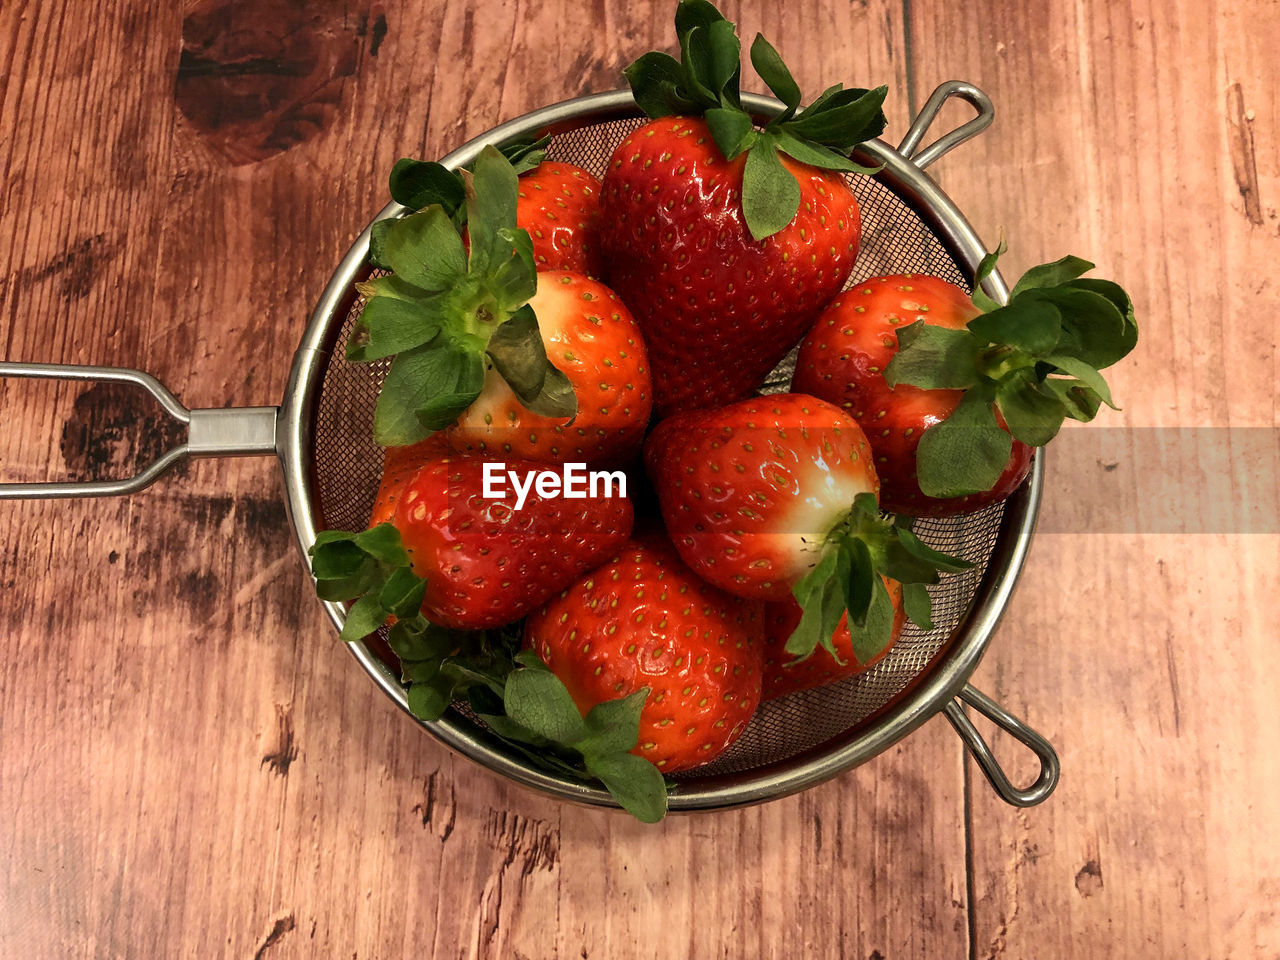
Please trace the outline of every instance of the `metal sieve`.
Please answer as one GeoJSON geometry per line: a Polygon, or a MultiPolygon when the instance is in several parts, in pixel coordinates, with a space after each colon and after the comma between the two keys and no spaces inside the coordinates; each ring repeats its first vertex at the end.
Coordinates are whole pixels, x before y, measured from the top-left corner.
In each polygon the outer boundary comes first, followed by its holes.
{"type": "MultiPolygon", "coordinates": [[[[1045,468],[1040,453],[1024,486],[1010,500],[964,517],[919,521],[915,530],[927,543],[975,564],[931,589],[936,628],[925,633],[909,623],[903,637],[873,669],[849,680],[764,703],[739,741],[711,765],[679,775],[669,803],[674,810],[718,809],[774,799],[820,783],[878,754],[940,711],[946,715],[1001,798],[1023,807],[1042,802],[1057,784],[1058,760],[1048,741],[968,684],[1013,590],[1033,533],[1045,468]],[[1036,782],[1022,789],[1010,782],[964,709],[967,703],[1031,749],[1041,762],[1036,782]]],[[[188,425],[187,442],[169,451],[133,478],[119,481],[0,484],[0,499],[118,495],[139,491],[184,457],[278,455],[283,467],[289,514],[304,555],[320,529],[359,529],[366,525],[379,479],[382,454],[371,433],[373,408],[387,364],[348,364],[341,348],[364,306],[354,284],[369,275],[367,227],[344,257],[319,301],[299,346],[281,407],[187,410],[153,377],[131,369],[0,362],[0,376],[126,381],[147,389],[175,419],[188,425]]],[[[971,84],[952,81],[935,90],[896,149],[878,140],[861,145],[854,159],[883,169],[873,177],[850,177],[863,217],[862,247],[850,283],[889,272],[934,274],[967,288],[985,249],[967,220],[923,169],[991,124],[994,113],[988,97],[971,84]],[[972,104],[978,115],[925,147],[919,145],[945,101],[953,96],[972,104]]],[[[645,121],[626,90],[568,100],[498,126],[449,154],[440,162],[453,169],[473,161],[484,145],[550,134],[549,158],[575,163],[600,176],[616,144],[645,121]]],[[[491,770],[564,799],[616,807],[606,791],[542,771],[455,704],[439,721],[419,724],[440,740],[491,770]]],[[[406,693],[395,673],[366,643],[355,643],[351,652],[377,685],[408,714],[406,693]]],[[[770,98],[744,94],[743,105],[762,119],[775,116],[783,106],[770,98]]],[[[794,368],[794,355],[781,363],[764,389],[784,390],[794,368]]],[[[1001,303],[1009,292],[997,271],[983,285],[1001,303]]],[[[324,603],[336,627],[345,621],[342,605],[324,603]]],[[[393,202],[376,219],[405,212],[393,202]]]]}

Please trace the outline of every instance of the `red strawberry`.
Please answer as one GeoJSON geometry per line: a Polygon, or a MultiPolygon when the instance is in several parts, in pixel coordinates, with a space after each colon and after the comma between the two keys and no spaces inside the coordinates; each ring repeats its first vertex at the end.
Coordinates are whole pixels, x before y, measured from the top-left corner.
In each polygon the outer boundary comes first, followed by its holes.
{"type": "Polygon", "coordinates": [[[859,208],[842,174],[864,170],[847,159],[850,148],[884,130],[884,87],[873,91],[831,88],[801,112],[799,88],[773,47],[759,35],[751,48],[752,65],[787,108],[759,130],[739,99],[739,44],[731,25],[708,2],[681,2],[675,17],[683,61],[656,52],[644,55],[626,70],[636,102],[654,120],[628,136],[614,152],[602,181],[601,241],[609,283],[632,308],[649,345],[658,414],[715,406],[749,395],[809,327],[817,313],[843,286],[857,257],[860,234],[859,208]]]}
{"type": "Polygon", "coordinates": [[[402,447],[390,447],[385,450],[383,472],[371,514],[370,527],[392,520],[402,492],[426,462],[448,456],[449,448],[442,434],[434,434],[427,439],[416,444],[402,447]]]}
{"type": "Polygon", "coordinates": [[[600,276],[598,234],[600,182],[586,170],[568,163],[544,161],[531,171],[521,175],[518,184],[517,225],[529,232],[533,241],[534,261],[539,271],[565,270],[596,277],[600,276]]]}
{"type": "MultiPolygon", "coordinates": [[[[348,344],[347,358],[357,362],[395,357],[385,375],[374,414],[374,438],[384,446],[409,445],[454,426],[450,441],[457,450],[557,461],[614,461],[636,453],[651,410],[651,382],[643,342],[629,312],[608,288],[579,274],[563,271],[540,274],[535,270],[535,245],[529,233],[517,226],[521,187],[514,166],[496,150],[487,146],[465,177],[467,245],[443,203],[434,203],[377,231],[377,263],[393,272],[358,284],[367,299],[348,344]]],[[[442,166],[407,162],[398,181],[405,190],[422,180],[421,199],[443,186],[464,187],[442,166]]]]}
{"type": "Polygon", "coordinates": [[[628,309],[609,288],[580,274],[565,272],[539,272],[536,293],[529,302],[538,317],[540,335],[549,360],[564,374],[579,400],[577,417],[569,424],[563,417],[543,416],[526,408],[490,361],[480,395],[447,431],[452,448],[488,457],[521,457],[545,461],[616,464],[638,451],[650,417],[652,388],[645,344],[628,309]]]}
{"type": "Polygon", "coordinates": [[[1027,475],[1033,448],[1050,442],[1066,418],[1089,422],[1103,403],[1114,405],[1101,370],[1129,354],[1139,336],[1130,298],[1115,282],[1083,276],[1094,264],[1072,256],[1031,268],[1017,281],[1003,306],[981,289],[1003,249],[1003,245],[978,265],[973,296],[937,277],[910,275],[879,277],[858,284],[827,310],[801,346],[793,386],[837,403],[860,420],[873,447],[885,508],[920,515],[944,516],[974,509],[1009,496],[1027,475]]]}
{"type": "MultiPolygon", "coordinates": [[[[521,510],[510,483],[503,485],[503,499],[484,498],[484,462],[456,457],[426,462],[406,487],[392,520],[399,533],[413,573],[427,581],[422,611],[431,623],[455,629],[485,629],[514,622],[612,553],[629,535],[632,522],[631,503],[621,496],[582,499],[542,498],[531,488],[521,510]]],[[[507,462],[506,469],[525,477],[529,471],[545,470],[547,465],[529,461],[507,462]]]]}
{"type": "Polygon", "coordinates": [[[858,494],[877,495],[878,482],[861,428],[847,415],[824,401],[794,393],[740,401],[717,410],[681,414],[660,422],[646,443],[646,460],[672,541],[687,564],[708,581],[740,596],[783,601],[824,550],[826,534],[845,520],[858,494]]]}
{"type": "Polygon", "coordinates": [[[946,516],[970,511],[1008,497],[1021,484],[1029,470],[1033,447],[1015,440],[1006,466],[991,490],[946,500],[922,494],[916,472],[916,451],[924,431],[950,416],[965,392],[959,389],[924,389],[904,383],[889,387],[883,372],[898,351],[898,331],[919,320],[934,326],[960,330],[981,313],[963,290],[937,277],[906,274],[869,279],[856,285],[823,312],[801,346],[792,388],[839,405],[861,424],[871,445],[881,483],[881,503],[885,509],[917,516],[946,516]]]}
{"type": "Polygon", "coordinates": [[[913,621],[928,626],[928,596],[923,584],[937,581],[938,569],[957,570],[968,565],[928,549],[911,533],[905,521],[889,523],[880,518],[876,503],[878,484],[866,438],[854,419],[829,403],[798,393],[743,400],[715,411],[693,411],[666,419],[654,430],[646,444],[646,461],[670,536],[684,561],[708,581],[739,596],[780,601],[795,595],[806,614],[787,650],[804,656],[818,644],[829,647],[842,612],[850,609],[861,633],[858,650],[875,652],[888,643],[894,614],[883,576],[908,584],[904,604],[913,621]]]}
{"type": "Polygon", "coordinates": [[[884,582],[895,610],[889,643],[864,661],[858,658],[848,626],[847,614],[842,616],[832,638],[833,646],[839,659],[823,648],[815,649],[812,655],[798,662],[785,650],[786,644],[800,622],[803,611],[794,599],[765,605],[766,624],[763,699],[772,699],[803,690],[821,686],[865,672],[886,655],[900,635],[906,619],[902,604],[902,585],[886,578],[884,582]]]}
{"type": "Polygon", "coordinates": [[[818,311],[842,288],[857,257],[860,234],[858,206],[841,175],[783,160],[801,185],[800,211],[788,226],[763,241],[753,240],[744,221],[741,202],[745,156],[726,162],[702,119],[674,117],[651,122],[630,135],[615,151],[603,182],[602,233],[609,282],[635,312],[650,348],[656,403],[660,416],[684,409],[716,406],[751,393],[812,323],[818,311]]]}
{"type": "Polygon", "coordinates": [[[562,681],[583,714],[598,703],[622,697],[647,687],[651,690],[641,714],[636,753],[667,774],[708,763],[733,743],[745,728],[760,699],[762,605],[732,597],[702,582],[660,540],[629,541],[605,564],[550,601],[526,621],[525,641],[562,681]]]}

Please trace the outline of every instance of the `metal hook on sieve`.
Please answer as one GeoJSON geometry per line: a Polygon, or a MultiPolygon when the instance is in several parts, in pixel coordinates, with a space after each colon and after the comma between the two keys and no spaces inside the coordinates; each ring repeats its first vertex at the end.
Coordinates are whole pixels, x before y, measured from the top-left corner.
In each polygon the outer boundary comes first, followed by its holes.
{"type": "Polygon", "coordinates": [[[962,81],[947,81],[935,89],[913,122],[897,148],[900,154],[921,169],[926,168],[948,152],[985,130],[994,120],[994,108],[988,96],[975,85],[962,81]],[[966,123],[948,132],[924,148],[918,147],[946,101],[953,97],[961,99],[976,108],[977,115],[966,123]]]}
{"type": "Polygon", "coordinates": [[[966,745],[991,785],[1000,797],[1012,805],[1027,807],[1041,803],[1052,793],[1058,781],[1060,769],[1057,754],[1049,742],[1040,734],[1006,711],[996,702],[971,685],[965,685],[956,698],[947,702],[942,710],[966,745]],[[1024,788],[1014,787],[985,740],[968,717],[961,700],[968,703],[1002,729],[1030,748],[1040,760],[1041,770],[1034,783],[1024,788]]]}
{"type": "Polygon", "coordinates": [[[190,457],[230,457],[275,454],[278,409],[274,407],[257,407],[188,410],[154,376],[135,369],[96,366],[37,363],[0,362],[0,378],[14,377],[76,382],[87,381],[130,383],[147,391],[174,420],[187,425],[187,441],[166,451],[132,477],[110,481],[33,482],[0,483],[0,499],[82,498],[127,495],[148,487],[179,462],[190,457]]]}

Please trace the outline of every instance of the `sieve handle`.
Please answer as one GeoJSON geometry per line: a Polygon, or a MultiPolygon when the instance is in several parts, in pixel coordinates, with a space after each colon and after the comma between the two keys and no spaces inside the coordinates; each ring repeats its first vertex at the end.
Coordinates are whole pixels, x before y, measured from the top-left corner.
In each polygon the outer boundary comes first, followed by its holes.
{"type": "Polygon", "coordinates": [[[1045,800],[1056,787],[1060,771],[1058,756],[1051,744],[1041,735],[1005,710],[997,703],[971,685],[966,685],[955,699],[948,702],[943,710],[997,794],[1008,803],[1020,807],[1033,806],[1045,800]],[[972,706],[998,726],[1031,749],[1041,761],[1040,774],[1034,783],[1024,788],[1015,787],[1010,781],[986,742],[969,718],[961,701],[972,706]]]}
{"type": "Polygon", "coordinates": [[[132,477],[110,481],[0,483],[0,500],[97,497],[131,494],[147,487],[179,462],[191,457],[231,457],[276,454],[277,407],[261,407],[187,410],[155,377],[141,371],[125,368],[37,363],[0,362],[0,379],[11,377],[70,381],[125,382],[141,387],[157,400],[172,419],[188,425],[187,441],[166,451],[132,477]]]}
{"type": "Polygon", "coordinates": [[[897,149],[900,154],[923,170],[951,150],[985,130],[994,120],[994,108],[988,96],[974,85],[963,81],[948,81],[936,88],[912,123],[897,149]],[[964,124],[948,132],[924,148],[920,148],[920,143],[946,101],[954,96],[972,105],[977,112],[976,116],[964,124]]]}

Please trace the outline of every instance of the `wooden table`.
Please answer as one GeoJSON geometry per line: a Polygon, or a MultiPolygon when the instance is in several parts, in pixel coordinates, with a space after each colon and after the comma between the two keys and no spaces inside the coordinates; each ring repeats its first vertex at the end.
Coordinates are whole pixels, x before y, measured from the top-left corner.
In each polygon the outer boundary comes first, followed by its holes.
{"type": "MultiPolygon", "coordinates": [[[[0,505],[0,957],[857,957],[1274,957],[1280,950],[1280,724],[1275,456],[1280,176],[1280,8],[1273,2],[812,0],[728,5],[746,35],[762,30],[786,53],[810,97],[829,82],[890,83],[891,140],[939,81],[970,79],[997,103],[996,126],[936,165],[936,175],[988,240],[1009,237],[1006,275],[1068,252],[1085,254],[1134,293],[1144,334],[1138,352],[1111,375],[1124,409],[1098,421],[1108,429],[1215,428],[1195,436],[1246,444],[1252,454],[1197,456],[1193,443],[1162,473],[1132,456],[1090,456],[1081,437],[1051,459],[1046,518],[1018,591],[975,681],[1048,735],[1062,754],[1062,784],[1046,805],[1021,812],[997,800],[940,717],[868,765],[797,797],[727,814],[673,817],[657,828],[535,796],[453,756],[402,717],[350,661],[309,592],[270,461],[203,462],[129,500],[0,505]],[[1205,521],[1204,504],[1237,504],[1246,489],[1253,499],[1222,522],[1205,521]]],[[[190,407],[278,403],[300,327],[342,252],[385,200],[386,172],[400,155],[438,156],[468,137],[553,99],[618,86],[620,68],[645,49],[671,43],[670,3],[580,3],[228,0],[170,3],[3,0],[0,21],[0,329],[4,359],[135,365],[159,375],[190,407]]],[[[53,391],[10,380],[2,386],[4,480],[119,471],[130,443],[158,443],[119,390],[53,391]]],[[[1033,763],[1009,738],[995,736],[995,750],[1025,779],[1033,763]]]]}

